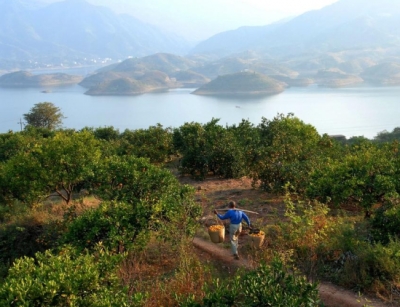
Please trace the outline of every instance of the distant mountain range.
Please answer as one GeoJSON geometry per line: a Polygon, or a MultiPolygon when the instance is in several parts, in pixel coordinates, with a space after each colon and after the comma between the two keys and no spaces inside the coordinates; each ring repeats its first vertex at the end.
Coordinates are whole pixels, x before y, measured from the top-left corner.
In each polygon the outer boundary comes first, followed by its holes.
{"type": "MultiPolygon", "coordinates": [[[[47,5],[37,0],[0,0],[0,72],[16,71],[18,61],[26,61],[31,70],[37,61],[63,63],[67,58],[70,63],[83,64],[82,59],[114,58],[102,63],[103,68],[81,80],[80,85],[88,89],[87,94],[96,95],[129,95],[166,90],[177,87],[202,88],[203,93],[215,92],[215,88],[204,86],[209,82],[216,79],[210,86],[219,87],[224,82],[231,84],[251,80],[262,83],[264,89],[272,82],[263,77],[273,78],[278,92],[283,89],[276,85],[284,83],[288,86],[307,86],[314,83],[320,86],[333,87],[354,86],[362,83],[380,85],[400,85],[400,5],[400,1],[388,0],[341,0],[320,10],[312,11],[291,19],[260,27],[243,27],[236,30],[220,33],[199,44],[189,51],[188,44],[181,39],[127,15],[119,15],[106,8],[89,4],[84,0],[67,0],[47,5]],[[9,67],[3,66],[6,58],[10,63],[9,67]],[[230,78],[220,78],[229,74],[230,78]]],[[[17,85],[30,85],[43,82],[65,82],[58,76],[50,75],[37,80],[25,74],[5,75],[4,86],[17,85]]]]}
{"type": "Polygon", "coordinates": [[[195,54],[217,54],[221,57],[250,50],[269,55],[275,58],[281,58],[291,56],[297,56],[309,53],[334,52],[351,49],[358,51],[362,49],[373,50],[379,48],[382,53],[389,49],[399,55],[400,45],[400,1],[388,0],[341,0],[331,5],[315,11],[310,11],[290,20],[261,27],[243,27],[236,30],[220,33],[197,45],[190,53],[195,54]]]}
{"type": "MultiPolygon", "coordinates": [[[[189,43],[177,36],[140,21],[129,15],[117,14],[107,8],[90,4],[84,0],[66,0],[46,5],[42,0],[0,0],[0,69],[16,69],[14,63],[24,61],[31,63],[40,62],[63,63],[63,62],[88,64],[83,61],[99,60],[109,58],[113,61],[126,59],[130,57],[142,57],[157,53],[196,56],[196,61],[218,60],[223,57],[235,55],[253,60],[255,56],[262,60],[282,64],[283,60],[291,70],[301,71],[331,68],[326,63],[333,60],[332,53],[345,52],[346,58],[340,53],[339,60],[348,73],[358,73],[382,60],[397,61],[400,53],[400,1],[388,0],[342,0],[316,11],[311,11],[291,19],[259,27],[244,27],[234,30],[220,33],[202,42],[190,50],[189,43]],[[4,67],[4,60],[9,62],[8,67],[4,67]]],[[[224,72],[208,70],[197,73],[214,77],[224,72]]]]}
{"type": "Polygon", "coordinates": [[[17,0],[0,0],[0,60],[6,59],[16,61],[28,60],[33,61],[46,59],[53,61],[67,59],[98,58],[126,59],[131,56],[140,57],[162,51],[178,54],[183,54],[188,51],[189,45],[185,40],[171,33],[167,33],[153,26],[144,23],[129,15],[119,15],[104,7],[92,5],[83,0],[67,0],[44,6],[42,2],[35,5],[35,1],[17,0]]]}

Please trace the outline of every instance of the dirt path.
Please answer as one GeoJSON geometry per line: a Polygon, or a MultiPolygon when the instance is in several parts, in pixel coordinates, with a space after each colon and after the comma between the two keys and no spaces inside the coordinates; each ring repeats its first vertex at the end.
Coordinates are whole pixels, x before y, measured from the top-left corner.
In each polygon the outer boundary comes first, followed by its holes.
{"type": "MultiPolygon", "coordinates": [[[[327,283],[320,283],[319,288],[320,297],[326,307],[361,307],[365,306],[372,307],[384,307],[399,306],[389,303],[385,303],[376,299],[364,297],[360,297],[355,293],[327,283]]],[[[220,246],[200,238],[194,238],[193,243],[195,247],[209,254],[214,258],[219,260],[229,267],[234,268],[244,267],[251,268],[251,264],[245,259],[235,260],[230,253],[230,251],[220,246]]]]}
{"type": "MultiPolygon", "coordinates": [[[[283,216],[284,212],[284,206],[282,201],[282,197],[266,193],[252,187],[251,180],[247,178],[235,179],[220,179],[213,177],[208,178],[202,182],[192,180],[188,177],[184,177],[178,176],[181,183],[193,185],[196,189],[196,200],[203,208],[205,220],[211,217],[215,217],[211,211],[215,208],[221,208],[230,200],[236,201],[239,207],[259,212],[259,215],[251,216],[252,223],[256,222],[259,225],[265,225],[271,222],[278,216],[283,216]]],[[[360,297],[356,293],[341,288],[329,283],[320,283],[319,290],[321,299],[327,307],[383,307],[400,306],[398,302],[391,303],[387,303],[375,298],[360,297]]],[[[212,258],[217,260],[224,266],[232,271],[240,267],[246,267],[251,268],[251,263],[246,259],[244,254],[240,260],[235,260],[230,254],[230,250],[213,243],[204,239],[205,237],[201,236],[194,239],[193,244],[199,249],[211,255],[212,258]]],[[[242,240],[247,239],[243,236],[242,240]]]]}

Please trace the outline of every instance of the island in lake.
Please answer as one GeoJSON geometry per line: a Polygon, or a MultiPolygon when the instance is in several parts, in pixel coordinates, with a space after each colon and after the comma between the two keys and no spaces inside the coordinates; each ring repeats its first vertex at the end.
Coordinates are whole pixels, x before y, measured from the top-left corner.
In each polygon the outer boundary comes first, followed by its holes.
{"type": "Polygon", "coordinates": [[[159,71],[148,71],[140,75],[136,76],[136,78],[131,77],[128,75],[120,74],[116,74],[112,72],[107,72],[101,73],[102,77],[99,79],[97,74],[84,80],[80,83],[81,86],[90,88],[84,93],[88,95],[137,95],[152,92],[166,91],[167,89],[179,87],[175,80],[170,79],[168,75],[159,71]]]}
{"type": "Polygon", "coordinates": [[[226,95],[231,96],[244,95],[248,96],[253,95],[257,96],[278,94],[284,91],[288,84],[262,74],[254,72],[239,72],[220,76],[191,93],[193,94],[200,95],[226,95]]]}
{"type": "Polygon", "coordinates": [[[54,86],[67,85],[78,84],[83,78],[82,76],[70,75],[63,73],[45,74],[35,75],[27,71],[19,71],[15,72],[9,73],[0,76],[0,86],[5,87],[43,87],[54,86]]]}

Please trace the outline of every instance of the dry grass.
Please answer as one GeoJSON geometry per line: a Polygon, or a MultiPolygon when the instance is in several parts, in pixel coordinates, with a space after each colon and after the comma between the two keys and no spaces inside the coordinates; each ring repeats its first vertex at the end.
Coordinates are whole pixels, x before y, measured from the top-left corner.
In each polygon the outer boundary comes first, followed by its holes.
{"type": "MultiPolygon", "coordinates": [[[[221,260],[215,259],[209,254],[194,248],[190,243],[175,253],[170,247],[159,242],[152,242],[143,253],[130,255],[121,267],[120,275],[125,284],[129,286],[131,293],[140,292],[147,292],[149,296],[145,307],[166,306],[177,306],[178,302],[174,292],[179,296],[193,295],[198,298],[203,297],[203,286],[211,281],[213,276],[225,277],[233,275],[237,269],[229,266],[221,260]]],[[[256,225],[264,226],[278,214],[282,214],[284,205],[281,197],[272,196],[252,187],[251,180],[247,178],[235,179],[222,179],[210,177],[201,182],[185,177],[177,177],[182,184],[192,185],[196,189],[195,200],[203,209],[204,220],[215,219],[215,215],[212,212],[214,208],[223,208],[228,201],[235,200],[240,208],[258,212],[260,215],[250,217],[256,225]]],[[[240,239],[243,252],[253,259],[259,258],[260,251],[250,248],[245,243],[247,236],[245,230],[240,239]]],[[[206,225],[201,225],[196,235],[208,240],[209,238],[206,225]]],[[[230,246],[228,239],[222,246],[229,250],[230,246]]]]}
{"type": "Polygon", "coordinates": [[[128,286],[131,294],[140,292],[149,294],[144,307],[173,306],[177,306],[179,298],[191,295],[198,297],[203,297],[203,285],[209,283],[212,279],[211,271],[204,264],[199,258],[190,244],[183,244],[177,252],[166,243],[152,241],[145,250],[139,253],[131,253],[128,257],[122,264],[120,268],[119,274],[124,284],[128,286]]]}
{"type": "Polygon", "coordinates": [[[178,177],[181,183],[191,185],[196,188],[196,195],[195,200],[203,207],[204,216],[213,215],[213,209],[218,208],[226,208],[226,204],[230,201],[235,201],[240,208],[257,212],[260,215],[248,215],[252,219],[261,219],[262,223],[274,220],[277,215],[283,216],[285,206],[283,202],[283,197],[266,193],[257,188],[252,186],[252,179],[245,177],[238,179],[222,179],[213,177],[209,177],[202,181],[196,181],[187,177],[178,177]]]}

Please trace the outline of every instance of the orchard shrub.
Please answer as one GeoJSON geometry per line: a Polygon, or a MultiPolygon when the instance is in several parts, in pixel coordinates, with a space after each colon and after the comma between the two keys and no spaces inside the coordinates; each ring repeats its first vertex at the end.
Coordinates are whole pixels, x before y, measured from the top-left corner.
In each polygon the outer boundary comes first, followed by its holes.
{"type": "Polygon", "coordinates": [[[257,127],[260,131],[260,145],[256,150],[255,160],[252,166],[252,177],[254,181],[259,181],[262,188],[267,191],[279,192],[283,192],[285,184],[290,182],[295,191],[302,192],[309,181],[309,176],[316,164],[316,158],[319,152],[318,148],[321,138],[314,127],[305,123],[291,114],[285,116],[280,114],[272,120],[263,118],[261,124],[257,127]]]}
{"type": "Polygon", "coordinates": [[[285,307],[289,306],[308,307],[315,307],[320,306],[317,284],[309,283],[304,276],[289,272],[288,268],[279,260],[275,259],[271,265],[262,264],[256,269],[252,271],[244,273],[239,273],[231,280],[224,282],[217,280],[210,286],[206,289],[206,293],[204,297],[200,302],[196,302],[196,299],[191,297],[186,298],[180,306],[186,307],[227,306],[241,306],[245,307],[258,306],[278,306],[285,307]]]}
{"type": "Polygon", "coordinates": [[[192,235],[196,226],[195,220],[201,212],[200,208],[193,200],[194,189],[189,186],[181,185],[175,177],[168,170],[152,165],[147,159],[128,156],[120,157],[116,155],[102,161],[96,172],[97,184],[94,190],[105,202],[98,208],[89,210],[70,224],[66,239],[70,244],[75,244],[81,248],[90,247],[98,242],[102,241],[111,249],[116,252],[120,252],[133,245],[138,235],[153,231],[158,231],[163,239],[167,238],[170,230],[179,227],[182,235],[192,235]]]}
{"type": "Polygon", "coordinates": [[[376,241],[386,244],[390,241],[390,238],[395,238],[400,239],[400,199],[396,198],[387,200],[382,206],[375,210],[372,218],[370,222],[371,222],[373,236],[376,241]]]}
{"type": "Polygon", "coordinates": [[[372,207],[376,204],[397,195],[396,187],[397,183],[396,174],[396,170],[393,152],[387,147],[379,147],[370,143],[363,143],[359,146],[356,146],[340,159],[331,159],[326,161],[320,168],[315,170],[311,177],[310,183],[307,189],[307,197],[320,199],[324,203],[327,199],[331,199],[334,204],[339,205],[349,202],[358,204],[364,209],[366,216],[370,216],[372,207]]]}
{"type": "Polygon", "coordinates": [[[176,150],[183,156],[181,160],[180,168],[181,174],[189,174],[195,179],[203,180],[210,171],[214,175],[226,178],[237,178],[245,175],[245,162],[243,152],[243,148],[239,145],[237,137],[234,133],[234,129],[229,129],[219,125],[219,119],[214,119],[203,125],[196,123],[186,123],[178,129],[174,129],[173,139],[173,143],[176,150]]]}
{"type": "Polygon", "coordinates": [[[98,247],[96,254],[81,253],[77,254],[72,248],[64,248],[58,253],[45,252],[36,254],[34,258],[26,257],[16,260],[4,282],[0,287],[0,306],[22,306],[26,307],[35,306],[41,307],[54,306],[64,307],[69,306],[112,306],[116,307],[127,306],[138,306],[140,297],[136,295],[136,301],[130,301],[126,290],[122,287],[116,274],[116,265],[120,260],[114,256],[110,256],[104,248],[98,247]]]}
{"type": "Polygon", "coordinates": [[[97,208],[89,209],[68,224],[63,240],[64,243],[71,244],[81,250],[87,248],[91,250],[100,242],[110,250],[116,253],[122,253],[128,248],[132,246],[135,239],[143,228],[147,226],[148,222],[145,218],[139,216],[132,210],[132,206],[126,203],[104,202],[97,208]]]}
{"type": "Polygon", "coordinates": [[[169,128],[164,128],[159,124],[155,126],[151,126],[147,129],[125,130],[120,136],[121,143],[119,151],[119,155],[132,155],[149,159],[151,163],[156,163],[161,164],[170,160],[170,156],[175,153],[172,142],[172,130],[169,128]]]}
{"type": "Polygon", "coordinates": [[[55,133],[54,137],[45,139],[41,142],[33,145],[29,150],[18,152],[5,162],[2,168],[2,187],[6,192],[7,197],[24,202],[32,206],[38,203],[54,193],[56,194],[68,204],[72,199],[74,192],[79,192],[79,188],[86,185],[92,178],[94,165],[96,165],[100,158],[99,142],[87,131],[78,133],[73,131],[64,131],[55,133]]]}

